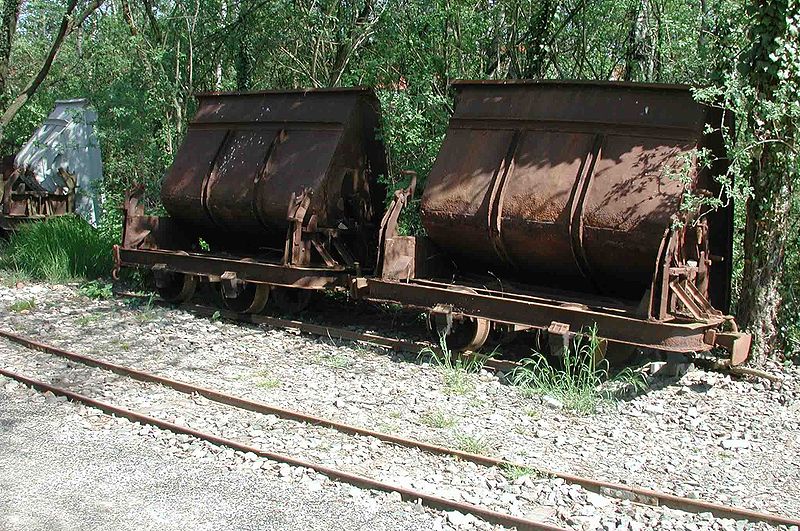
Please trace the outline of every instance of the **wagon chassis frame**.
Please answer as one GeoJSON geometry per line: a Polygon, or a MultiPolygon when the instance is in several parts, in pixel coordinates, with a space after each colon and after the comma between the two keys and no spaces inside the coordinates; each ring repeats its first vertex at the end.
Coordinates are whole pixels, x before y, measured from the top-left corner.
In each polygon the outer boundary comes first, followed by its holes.
{"type": "Polygon", "coordinates": [[[190,252],[115,247],[116,267],[133,267],[200,276],[217,283],[226,273],[246,282],[266,284],[271,286],[318,290],[349,288],[353,298],[396,303],[429,311],[449,312],[458,317],[467,316],[523,329],[539,329],[554,335],[569,336],[585,333],[589,328],[596,327],[600,337],[612,342],[679,353],[705,352],[717,347],[729,350],[733,365],[742,363],[747,357],[750,346],[750,336],[736,331],[720,331],[733,321],[728,316],[714,315],[702,320],[674,318],[662,321],[637,317],[632,311],[619,308],[593,307],[563,301],[555,298],[480,288],[464,289],[465,285],[426,280],[398,280],[361,276],[346,268],[301,267],[251,259],[236,259],[190,252]]]}

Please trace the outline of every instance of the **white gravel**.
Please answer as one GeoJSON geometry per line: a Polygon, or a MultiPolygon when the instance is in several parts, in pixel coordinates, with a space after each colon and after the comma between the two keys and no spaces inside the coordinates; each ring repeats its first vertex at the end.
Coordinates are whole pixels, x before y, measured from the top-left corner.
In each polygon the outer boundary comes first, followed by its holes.
{"type": "MultiPolygon", "coordinates": [[[[780,388],[695,370],[675,381],[659,381],[647,393],[631,401],[605,407],[596,415],[583,417],[549,407],[537,398],[528,398],[488,374],[467,376],[454,388],[436,368],[399,359],[382,350],[294,334],[290,332],[209,320],[167,308],[131,308],[119,301],[92,301],[66,286],[27,285],[20,287],[0,287],[1,326],[84,353],[247,397],[364,427],[452,446],[467,447],[528,464],[752,508],[800,517],[800,466],[797,449],[800,380],[797,369],[772,368],[786,379],[780,388]],[[37,307],[21,313],[6,310],[11,302],[34,299],[37,307]]],[[[732,529],[765,527],[639,505],[595,495],[550,478],[509,478],[501,471],[394,447],[369,438],[356,438],[267,416],[244,413],[158,387],[134,383],[95,369],[66,370],[65,362],[4,342],[0,342],[0,364],[124,405],[264,447],[444,496],[582,529],[732,529]]],[[[146,427],[133,430],[132,437],[163,445],[176,460],[195,459],[235,471],[257,467],[249,458],[146,427]]],[[[315,489],[328,488],[329,483],[285,467],[258,464],[259,470],[271,471],[277,482],[300,475],[315,489]]],[[[425,513],[437,525],[487,528],[486,524],[466,518],[425,513]]]]}
{"type": "Polygon", "coordinates": [[[441,525],[445,517],[410,503],[393,501],[383,494],[358,490],[333,482],[317,480],[305,472],[295,477],[281,478],[270,468],[254,470],[189,455],[164,454],[164,441],[139,435],[143,428],[124,419],[115,419],[31,392],[0,376],[0,530],[120,530],[286,530],[290,529],[397,530],[414,529],[427,531],[441,525]]]}

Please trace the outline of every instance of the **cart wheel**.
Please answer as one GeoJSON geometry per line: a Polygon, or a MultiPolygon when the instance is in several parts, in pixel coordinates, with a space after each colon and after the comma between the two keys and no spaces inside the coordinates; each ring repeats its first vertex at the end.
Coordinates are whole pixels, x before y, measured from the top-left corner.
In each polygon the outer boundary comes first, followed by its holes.
{"type": "Polygon", "coordinates": [[[272,287],[271,302],[277,310],[285,314],[293,314],[298,313],[306,309],[309,305],[313,294],[313,290],[302,289],[298,288],[272,287]]]}
{"type": "Polygon", "coordinates": [[[225,295],[220,288],[220,296],[225,307],[230,310],[239,313],[246,314],[250,313],[254,314],[259,313],[263,310],[266,305],[269,298],[270,288],[268,284],[253,283],[247,282],[244,286],[234,297],[230,298],[225,295]]]}
{"type": "Polygon", "coordinates": [[[485,319],[465,316],[453,317],[448,331],[447,316],[442,314],[429,314],[429,328],[435,335],[435,340],[439,341],[444,335],[447,346],[450,350],[458,352],[471,351],[477,351],[486,341],[489,335],[490,327],[490,321],[485,319]]]}
{"type": "Polygon", "coordinates": [[[157,291],[160,297],[168,302],[179,304],[190,300],[194,294],[198,284],[198,277],[194,275],[175,272],[161,271],[155,273],[155,279],[157,291]]]}

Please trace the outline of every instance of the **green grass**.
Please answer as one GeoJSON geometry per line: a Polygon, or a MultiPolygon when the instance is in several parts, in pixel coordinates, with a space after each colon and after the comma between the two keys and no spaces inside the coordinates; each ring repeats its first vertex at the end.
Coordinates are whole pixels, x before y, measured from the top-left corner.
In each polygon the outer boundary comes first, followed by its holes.
{"type": "MultiPolygon", "coordinates": [[[[7,287],[15,287],[19,284],[28,282],[31,280],[30,276],[22,272],[16,270],[0,268],[0,285],[7,287]]],[[[0,256],[0,266],[7,266],[4,259],[0,256]]],[[[0,247],[0,253],[4,250],[0,247]]]]}
{"type": "Polygon", "coordinates": [[[558,365],[551,365],[543,354],[536,353],[530,358],[521,360],[521,366],[514,370],[510,376],[511,383],[522,387],[525,393],[531,395],[547,395],[560,401],[567,408],[582,414],[594,413],[601,402],[615,398],[613,392],[608,392],[609,384],[623,384],[624,388],[642,389],[645,385],[643,377],[626,368],[612,378],[609,374],[608,363],[599,356],[602,346],[596,328],[591,328],[587,333],[576,335],[570,348],[565,348],[563,356],[558,365]]]}
{"type": "Polygon", "coordinates": [[[440,410],[436,409],[437,410],[432,410],[425,414],[420,418],[421,423],[434,428],[450,428],[456,425],[457,420],[453,417],[440,410]]]}
{"type": "Polygon", "coordinates": [[[344,354],[336,352],[330,352],[328,353],[324,353],[316,357],[317,363],[335,369],[346,369],[353,365],[354,361],[352,358],[344,354]]]}
{"type": "Polygon", "coordinates": [[[538,477],[538,472],[528,467],[510,464],[503,464],[502,469],[503,474],[509,481],[513,482],[520,478],[528,476],[533,478],[538,477]]]}
{"type": "Polygon", "coordinates": [[[269,370],[262,370],[255,373],[256,381],[256,386],[265,389],[275,389],[281,387],[281,382],[278,378],[273,376],[269,370]]]}
{"type": "Polygon", "coordinates": [[[25,300],[20,300],[13,303],[8,307],[9,310],[15,312],[31,311],[35,309],[37,305],[35,299],[23,299],[25,300]]]}
{"type": "Polygon", "coordinates": [[[77,318],[76,323],[80,326],[85,326],[93,323],[99,320],[102,316],[99,314],[90,314],[86,315],[83,315],[77,318]]]}
{"type": "Polygon", "coordinates": [[[26,223],[13,233],[4,249],[4,254],[0,266],[33,279],[54,282],[61,282],[79,279],[94,279],[108,276],[113,266],[111,247],[115,242],[112,237],[93,228],[81,218],[70,215],[56,217],[38,222],[26,223]]]}
{"type": "Polygon", "coordinates": [[[487,357],[474,354],[466,354],[454,353],[448,346],[444,335],[440,335],[439,340],[440,346],[438,350],[428,347],[421,350],[417,358],[426,357],[438,368],[441,373],[446,392],[453,395],[465,395],[473,391],[475,384],[471,375],[478,373],[483,369],[487,357]]]}
{"type": "Polygon", "coordinates": [[[489,447],[487,440],[479,436],[477,437],[467,434],[460,433],[456,435],[456,444],[458,449],[465,452],[476,454],[484,454],[488,451],[489,447]]]}

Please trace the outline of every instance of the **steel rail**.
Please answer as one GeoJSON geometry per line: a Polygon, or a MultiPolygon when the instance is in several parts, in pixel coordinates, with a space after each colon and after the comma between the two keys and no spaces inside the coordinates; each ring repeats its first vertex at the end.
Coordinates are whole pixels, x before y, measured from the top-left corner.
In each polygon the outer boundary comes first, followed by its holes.
{"type": "Polygon", "coordinates": [[[4,369],[0,369],[0,375],[13,379],[38,390],[53,393],[98,409],[108,414],[126,418],[131,421],[154,426],[180,434],[184,434],[198,438],[220,446],[225,446],[241,452],[251,452],[256,455],[273,461],[286,463],[293,466],[308,468],[335,480],[362,488],[379,490],[386,492],[398,492],[405,501],[420,501],[424,505],[438,510],[463,512],[472,514],[488,522],[508,527],[514,527],[521,531],[566,531],[565,528],[499,512],[480,506],[451,500],[383,482],[323,465],[309,462],[282,454],[267,451],[227,438],[176,424],[135,411],[117,406],[4,369]]]}
{"type": "MultiPolygon", "coordinates": [[[[210,316],[216,313],[220,316],[230,320],[260,324],[281,328],[297,329],[317,336],[367,343],[388,348],[397,351],[419,354],[422,350],[429,349],[437,354],[441,352],[440,347],[428,343],[387,337],[365,332],[359,332],[347,329],[278,318],[270,316],[255,314],[244,314],[196,304],[184,304],[179,307],[204,316],[210,316]]],[[[497,359],[477,353],[454,353],[454,355],[466,358],[473,357],[479,358],[485,368],[495,371],[510,371],[520,366],[516,362],[497,359]]]]}
{"type": "Polygon", "coordinates": [[[340,432],[371,437],[401,446],[414,448],[434,454],[451,456],[485,466],[530,468],[541,474],[562,479],[569,483],[609,496],[657,506],[662,505],[686,512],[696,513],[709,512],[719,518],[744,519],[754,522],[764,522],[773,525],[800,526],[800,520],[770,513],[761,512],[694,499],[687,498],[643,488],[583,477],[541,468],[532,469],[529,465],[472,453],[362,428],[291,410],[276,407],[262,402],[250,400],[120,365],[71,352],[0,329],[0,336],[25,347],[62,357],[76,362],[106,370],[141,381],[159,384],[187,394],[197,394],[215,402],[263,414],[271,414],[284,418],[334,429],[340,432]]]}
{"type": "MultiPolygon", "coordinates": [[[[159,299],[153,301],[164,306],[182,309],[200,315],[209,317],[215,314],[229,320],[288,329],[295,329],[317,336],[371,344],[401,352],[416,354],[425,349],[429,349],[436,353],[440,353],[440,348],[430,343],[393,338],[365,332],[359,332],[342,328],[257,314],[244,314],[224,309],[196,304],[186,303],[178,305],[159,299]]],[[[511,371],[520,366],[516,362],[492,358],[488,356],[473,353],[468,355],[453,353],[460,356],[477,356],[488,370],[496,371],[511,371]]],[[[147,297],[139,294],[123,292],[115,292],[117,296],[142,299],[147,297]]]]}

